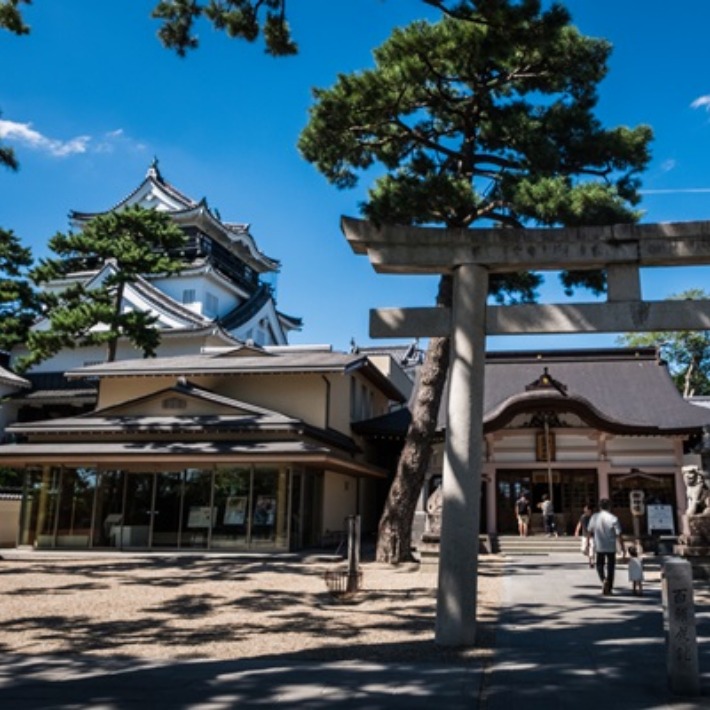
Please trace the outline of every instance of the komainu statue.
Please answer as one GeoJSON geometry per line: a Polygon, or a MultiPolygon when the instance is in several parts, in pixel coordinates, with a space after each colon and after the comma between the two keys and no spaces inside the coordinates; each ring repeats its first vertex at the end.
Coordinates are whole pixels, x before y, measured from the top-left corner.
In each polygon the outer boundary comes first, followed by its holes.
{"type": "Polygon", "coordinates": [[[687,508],[686,512],[688,516],[701,515],[710,515],[710,477],[701,469],[697,466],[691,465],[682,467],[682,473],[686,487],[687,503],[687,508]]]}
{"type": "Polygon", "coordinates": [[[434,535],[440,535],[441,529],[441,516],[443,501],[443,491],[440,483],[430,495],[427,501],[426,507],[427,511],[427,531],[434,535]]]}

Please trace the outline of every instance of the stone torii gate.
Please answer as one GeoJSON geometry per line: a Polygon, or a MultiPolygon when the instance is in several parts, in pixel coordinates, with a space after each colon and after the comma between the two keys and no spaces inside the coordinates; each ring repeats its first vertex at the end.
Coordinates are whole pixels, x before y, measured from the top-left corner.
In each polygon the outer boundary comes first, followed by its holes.
{"type": "Polygon", "coordinates": [[[641,294],[639,267],[710,265],[710,221],[698,222],[548,229],[451,229],[376,225],[343,216],[341,227],[355,254],[367,254],[377,273],[452,275],[453,279],[453,308],[375,309],[370,314],[370,336],[377,338],[450,336],[451,344],[447,430],[442,485],[443,498],[435,641],[443,646],[469,646],[475,643],[480,489],[483,454],[483,396],[486,335],[656,331],[661,330],[710,330],[710,301],[643,301],[641,294]],[[521,271],[556,271],[566,269],[582,270],[603,269],[607,274],[607,303],[487,306],[489,275],[521,271]]]}

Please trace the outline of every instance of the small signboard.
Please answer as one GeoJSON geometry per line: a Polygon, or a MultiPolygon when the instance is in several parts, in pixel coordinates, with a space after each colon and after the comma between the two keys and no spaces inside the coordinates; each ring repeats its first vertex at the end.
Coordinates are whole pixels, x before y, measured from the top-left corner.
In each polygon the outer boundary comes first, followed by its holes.
{"type": "Polygon", "coordinates": [[[672,510],[672,506],[668,505],[646,505],[648,534],[657,533],[675,534],[675,530],[672,510]]]}
{"type": "Polygon", "coordinates": [[[644,491],[639,489],[630,490],[630,509],[633,516],[642,516],[645,512],[645,507],[644,503],[645,495],[644,491]]]}
{"type": "Polygon", "coordinates": [[[216,516],[217,508],[212,509],[208,506],[190,506],[187,527],[190,528],[210,528],[213,524],[216,516]]]}

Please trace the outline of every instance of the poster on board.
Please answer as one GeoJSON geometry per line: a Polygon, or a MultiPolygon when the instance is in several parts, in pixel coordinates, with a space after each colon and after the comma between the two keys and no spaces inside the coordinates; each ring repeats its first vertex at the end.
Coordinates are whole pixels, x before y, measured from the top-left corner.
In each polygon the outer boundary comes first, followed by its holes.
{"type": "Polygon", "coordinates": [[[226,501],[223,522],[224,525],[244,525],[245,523],[247,506],[247,496],[229,496],[226,501]]]}
{"type": "Polygon", "coordinates": [[[276,507],[276,498],[272,496],[258,496],[256,502],[254,513],[254,524],[257,525],[273,526],[276,507]]]}
{"type": "Polygon", "coordinates": [[[648,533],[666,533],[671,535],[675,535],[675,529],[672,510],[672,506],[668,505],[646,505],[648,533]]]}

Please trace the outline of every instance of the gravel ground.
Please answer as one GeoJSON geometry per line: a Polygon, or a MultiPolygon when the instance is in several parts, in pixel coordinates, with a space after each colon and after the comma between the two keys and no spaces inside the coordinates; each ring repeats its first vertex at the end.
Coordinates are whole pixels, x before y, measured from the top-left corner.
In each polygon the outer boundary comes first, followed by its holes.
{"type": "Polygon", "coordinates": [[[226,659],[289,656],[305,660],[443,660],[448,657],[479,659],[491,654],[499,598],[501,558],[482,555],[479,566],[478,648],[459,651],[439,648],[433,642],[436,599],[436,575],[421,572],[415,563],[395,567],[364,561],[362,589],[348,598],[329,593],[323,576],[327,570],[344,569],[343,563],[322,558],[276,559],[217,556],[126,556],[4,555],[0,555],[0,652],[21,656],[75,654],[118,658],[161,659],[226,659]]]}

